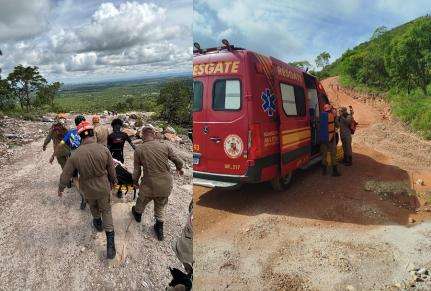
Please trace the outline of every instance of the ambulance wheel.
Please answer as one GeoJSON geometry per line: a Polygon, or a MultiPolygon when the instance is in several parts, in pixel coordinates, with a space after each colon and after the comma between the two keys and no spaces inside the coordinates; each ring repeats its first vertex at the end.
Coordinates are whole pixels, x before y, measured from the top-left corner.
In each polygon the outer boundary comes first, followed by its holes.
{"type": "Polygon", "coordinates": [[[277,177],[272,180],[271,179],[271,184],[272,188],[276,191],[281,191],[286,190],[289,186],[292,180],[293,175],[291,171],[290,173],[289,173],[283,177],[277,177]]]}

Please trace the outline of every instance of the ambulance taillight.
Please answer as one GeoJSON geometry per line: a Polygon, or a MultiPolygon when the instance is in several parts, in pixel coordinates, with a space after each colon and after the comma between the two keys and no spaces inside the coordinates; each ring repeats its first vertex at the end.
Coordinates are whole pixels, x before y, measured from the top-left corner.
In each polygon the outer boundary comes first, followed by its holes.
{"type": "Polygon", "coordinates": [[[261,137],[261,129],[260,124],[253,124],[249,130],[248,139],[248,150],[249,154],[248,158],[251,159],[255,159],[260,157],[261,155],[262,142],[261,137]]]}

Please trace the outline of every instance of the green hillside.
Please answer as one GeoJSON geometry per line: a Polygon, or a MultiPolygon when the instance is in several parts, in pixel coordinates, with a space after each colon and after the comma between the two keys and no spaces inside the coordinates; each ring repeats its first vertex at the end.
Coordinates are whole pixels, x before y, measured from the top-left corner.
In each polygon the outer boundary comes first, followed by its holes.
{"type": "Polygon", "coordinates": [[[345,86],[350,86],[362,91],[386,92],[393,111],[396,115],[425,137],[431,140],[431,16],[427,15],[390,30],[380,27],[376,29],[369,41],[363,43],[352,49],[347,50],[341,57],[331,64],[325,67],[318,75],[325,76],[332,76],[339,75],[341,83],[345,86]]]}

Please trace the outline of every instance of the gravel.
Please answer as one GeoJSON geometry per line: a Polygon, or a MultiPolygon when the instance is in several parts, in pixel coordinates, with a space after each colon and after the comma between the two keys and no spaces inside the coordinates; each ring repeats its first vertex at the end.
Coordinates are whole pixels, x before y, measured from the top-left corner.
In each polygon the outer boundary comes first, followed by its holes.
{"type": "MultiPolygon", "coordinates": [[[[84,211],[79,210],[79,196],[74,188],[66,190],[62,199],[56,196],[60,168],[58,164],[49,165],[48,160],[52,152],[51,146],[46,152],[42,151],[42,138],[51,124],[47,123],[20,121],[12,118],[3,118],[0,122],[7,126],[1,128],[3,139],[0,145],[0,151],[4,148],[6,152],[0,156],[0,246],[0,290],[29,289],[56,290],[60,289],[99,290],[113,289],[118,290],[163,290],[170,280],[168,266],[182,268],[171,247],[172,242],[178,237],[187,218],[189,204],[192,197],[192,190],[191,186],[192,170],[187,168],[183,177],[175,177],[174,189],[167,208],[165,227],[165,241],[158,242],[153,231],[152,204],[148,206],[140,225],[131,220],[130,209],[133,204],[131,192],[123,199],[119,199],[112,195],[112,205],[116,235],[117,258],[111,262],[106,261],[106,239],[104,233],[97,233],[91,225],[91,215],[88,208],[84,211]],[[12,146],[12,142],[3,138],[12,131],[19,136],[19,140],[29,139],[34,141],[25,142],[12,146]],[[29,131],[38,133],[28,136],[29,131]]],[[[187,165],[191,165],[191,146],[172,144],[187,165]]],[[[133,155],[130,145],[125,144],[126,166],[131,170],[133,155]]]]}

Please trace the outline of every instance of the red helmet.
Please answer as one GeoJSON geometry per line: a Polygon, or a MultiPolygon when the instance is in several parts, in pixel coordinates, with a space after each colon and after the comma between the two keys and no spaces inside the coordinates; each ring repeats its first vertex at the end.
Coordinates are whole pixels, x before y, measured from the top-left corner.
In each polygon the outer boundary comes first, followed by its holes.
{"type": "Polygon", "coordinates": [[[90,123],[86,121],[82,121],[77,127],[78,133],[79,134],[86,130],[90,130],[91,129],[92,131],[93,127],[90,123]]]}

